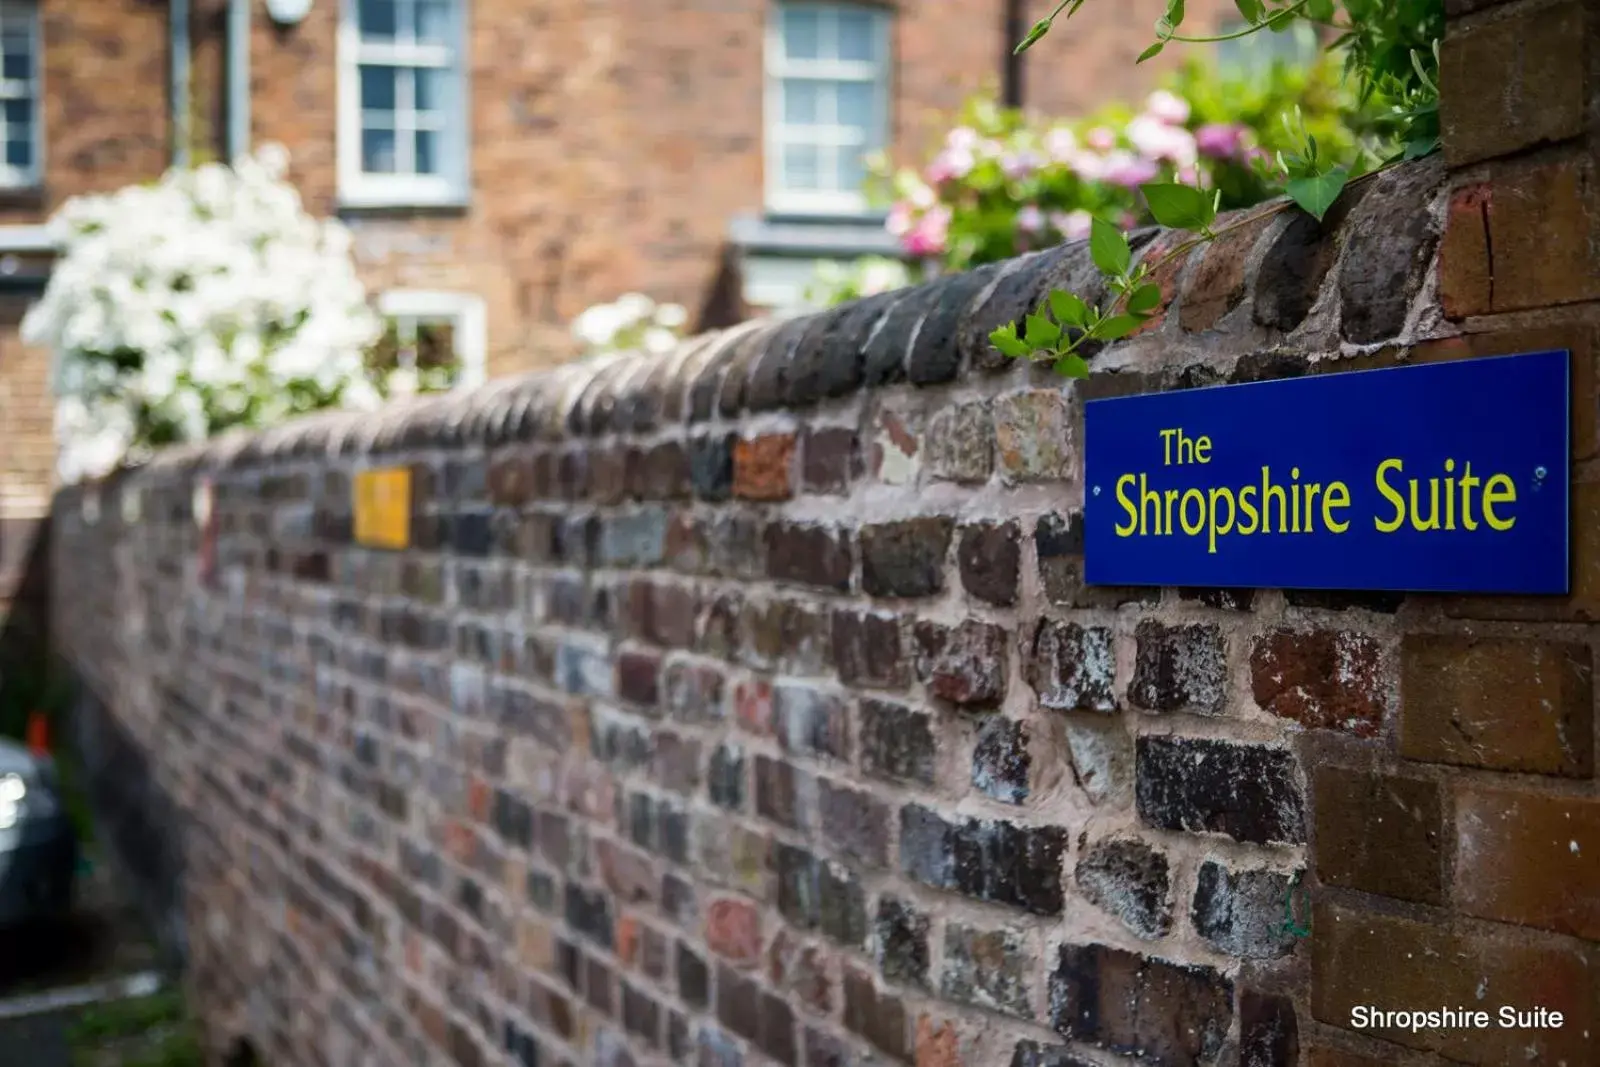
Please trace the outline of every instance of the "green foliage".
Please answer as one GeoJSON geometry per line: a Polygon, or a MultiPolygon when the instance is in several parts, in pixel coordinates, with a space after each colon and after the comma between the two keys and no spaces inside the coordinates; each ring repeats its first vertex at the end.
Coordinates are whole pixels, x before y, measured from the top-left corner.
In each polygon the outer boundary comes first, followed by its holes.
{"type": "Polygon", "coordinates": [[[904,262],[879,256],[866,256],[845,264],[824,260],[817,265],[816,273],[805,294],[806,302],[818,307],[829,307],[870,296],[906,287],[912,283],[911,273],[904,262]]]}

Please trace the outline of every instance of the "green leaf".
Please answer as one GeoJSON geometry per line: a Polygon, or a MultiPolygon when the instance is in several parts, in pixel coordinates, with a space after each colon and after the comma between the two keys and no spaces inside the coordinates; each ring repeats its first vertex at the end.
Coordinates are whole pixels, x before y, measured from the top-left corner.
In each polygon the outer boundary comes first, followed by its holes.
{"type": "Polygon", "coordinates": [[[1067,378],[1082,379],[1089,377],[1089,365],[1079,354],[1069,353],[1054,361],[1053,368],[1056,374],[1067,378]]]}
{"type": "Polygon", "coordinates": [[[1262,21],[1265,10],[1263,0],[1235,0],[1236,6],[1241,16],[1247,24],[1254,25],[1262,21]]]}
{"type": "Polygon", "coordinates": [[[1053,21],[1049,18],[1044,18],[1035,23],[1024,38],[1015,48],[1013,54],[1018,55],[1030,48],[1049,32],[1053,21]]]}
{"type": "Polygon", "coordinates": [[[1343,168],[1336,168],[1322,174],[1293,179],[1286,184],[1286,191],[1293,201],[1312,216],[1321,221],[1348,181],[1348,171],[1343,168]]]}
{"type": "Polygon", "coordinates": [[[1092,219],[1090,243],[1091,257],[1097,268],[1103,273],[1112,277],[1119,277],[1126,272],[1131,261],[1131,249],[1124,234],[1117,227],[1097,217],[1092,219]]]}
{"type": "Polygon", "coordinates": [[[1185,16],[1185,0],[1168,0],[1165,20],[1174,30],[1182,24],[1185,16]]]}
{"type": "Polygon", "coordinates": [[[1160,224],[1168,227],[1187,230],[1198,230],[1209,224],[1211,199],[1206,193],[1196,187],[1177,183],[1150,183],[1140,186],[1153,216],[1160,224]]]}
{"type": "Polygon", "coordinates": [[[1025,323],[1025,343],[1036,349],[1054,345],[1061,338],[1061,327],[1042,315],[1034,314],[1027,316],[1025,323]]]}
{"type": "Polygon", "coordinates": [[[1087,304],[1075,294],[1062,290],[1053,290],[1049,296],[1049,305],[1052,313],[1058,322],[1064,325],[1082,326],[1087,320],[1088,314],[1087,304]]]}
{"type": "Polygon", "coordinates": [[[988,337],[997,350],[1010,357],[1019,358],[1029,355],[1032,350],[1028,344],[1017,336],[1016,325],[1013,323],[994,329],[988,337]]]}
{"type": "Polygon", "coordinates": [[[1129,296],[1125,307],[1129,313],[1138,315],[1148,313],[1160,304],[1162,296],[1162,291],[1159,285],[1152,283],[1141,286],[1129,296]]]}
{"type": "Polygon", "coordinates": [[[1100,321],[1093,332],[1095,338],[1104,341],[1113,341],[1125,337],[1143,324],[1144,320],[1140,315],[1123,314],[1109,317],[1100,321]]]}
{"type": "Polygon", "coordinates": [[[1157,41],[1145,49],[1136,59],[1136,65],[1144,62],[1160,54],[1163,50],[1165,46],[1165,41],[1157,41]]]}
{"type": "Polygon", "coordinates": [[[1333,0],[1311,0],[1304,10],[1305,16],[1314,22],[1331,23],[1335,16],[1335,6],[1333,0]]]}
{"type": "Polygon", "coordinates": [[[1403,151],[1402,158],[1407,161],[1417,159],[1431,154],[1440,147],[1440,139],[1436,136],[1415,139],[1407,142],[1403,151]]]}
{"type": "Polygon", "coordinates": [[[1286,8],[1275,12],[1269,17],[1268,26],[1269,30],[1274,33],[1284,32],[1292,26],[1299,14],[1298,9],[1286,8]]]}

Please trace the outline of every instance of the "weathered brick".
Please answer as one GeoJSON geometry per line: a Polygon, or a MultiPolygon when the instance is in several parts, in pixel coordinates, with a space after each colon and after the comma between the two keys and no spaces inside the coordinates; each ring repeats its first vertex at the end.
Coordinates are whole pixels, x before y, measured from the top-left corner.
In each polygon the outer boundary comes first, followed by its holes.
{"type": "Polygon", "coordinates": [[[854,430],[844,427],[811,428],[806,432],[803,445],[802,482],[806,492],[828,494],[845,494],[854,480],[860,477],[863,472],[858,436],[854,430]]]}
{"type": "MultiPolygon", "coordinates": [[[[1181,329],[1186,332],[1199,332],[1213,329],[1220,320],[1240,304],[1245,294],[1247,260],[1263,233],[1264,227],[1260,221],[1232,229],[1205,248],[1199,263],[1190,273],[1180,300],[1178,318],[1181,329]]],[[[1263,216],[1262,222],[1272,217],[1263,216]]]]}
{"type": "Polygon", "coordinates": [[[1262,844],[1274,842],[1301,843],[1305,836],[1304,804],[1292,755],[1285,749],[1213,739],[1144,736],[1136,744],[1136,794],[1139,817],[1149,825],[1160,829],[1223,833],[1241,841],[1262,844]]]}
{"type": "Polygon", "coordinates": [[[812,756],[824,756],[840,759],[848,758],[849,731],[848,708],[839,696],[821,691],[807,684],[780,682],[774,689],[774,704],[778,739],[786,751],[812,756]]]}
{"type": "Polygon", "coordinates": [[[871,867],[885,867],[888,863],[888,837],[892,814],[888,806],[868,793],[837,786],[825,780],[818,780],[821,832],[832,851],[871,867]]]}
{"type": "Polygon", "coordinates": [[[1441,50],[1439,76],[1445,89],[1440,99],[1440,118],[1445,155],[1452,168],[1507,154],[1544,142],[1554,142],[1580,135],[1584,130],[1585,34],[1583,3],[1567,2],[1536,13],[1522,13],[1453,33],[1441,50]]]}
{"type": "Polygon", "coordinates": [[[1487,203],[1488,231],[1487,249],[1491,250],[1492,311],[1496,313],[1587,301],[1600,297],[1600,211],[1594,201],[1594,161],[1581,153],[1558,161],[1531,163],[1501,169],[1492,180],[1487,203]]]}
{"type": "Polygon", "coordinates": [[[1013,929],[983,930],[952,920],[945,928],[944,957],[940,993],[945,998],[1028,1019],[1033,1018],[1032,991],[1029,976],[1034,964],[1034,953],[1023,934],[1013,929]]]}
{"type": "Polygon", "coordinates": [[[987,482],[994,468],[994,428],[988,400],[967,402],[939,409],[930,420],[926,440],[927,467],[934,478],[963,483],[987,482]]]}
{"type": "Polygon", "coordinates": [[[708,772],[708,794],[713,804],[732,810],[738,810],[743,807],[746,793],[745,774],[745,762],[743,751],[738,745],[725,742],[713,749],[708,772]]]}
{"type": "Polygon", "coordinates": [[[706,944],[713,953],[737,966],[754,967],[762,956],[763,943],[759,913],[753,904],[743,899],[726,897],[711,900],[706,906],[704,934],[706,944]]]}
{"type": "Polygon", "coordinates": [[[971,597],[999,606],[1011,606],[1016,602],[1020,567],[1020,531],[1016,522],[971,524],[961,528],[957,556],[963,588],[971,597]]]}
{"type": "Polygon", "coordinates": [[[616,695],[626,701],[646,707],[654,708],[659,702],[661,657],[657,654],[641,651],[623,651],[617,657],[615,689],[616,695]]]}
{"type": "Polygon", "coordinates": [[[1468,914],[1557,931],[1593,941],[1600,940],[1600,802],[1587,798],[1546,795],[1474,785],[1461,788],[1454,799],[1455,875],[1452,896],[1458,908],[1468,914]]]}
{"type": "Polygon", "coordinates": [[[1492,190],[1486,182],[1458,187],[1450,193],[1439,250],[1440,304],[1447,317],[1457,320],[1489,311],[1493,302],[1493,267],[1490,257],[1489,204],[1492,190]]]}
{"type": "Polygon", "coordinates": [[[1361,737],[1375,737],[1381,725],[1385,704],[1381,649],[1376,639],[1348,631],[1299,632],[1280,628],[1255,639],[1250,662],[1253,696],[1260,707],[1312,729],[1336,729],[1361,737]]]}
{"type": "Polygon", "coordinates": [[[1197,933],[1222,953],[1248,959],[1279,957],[1292,951],[1294,936],[1285,926],[1291,883],[1291,874],[1265,869],[1235,870],[1209,859],[1199,868],[1190,913],[1191,921],[1197,933]]]}
{"type": "Polygon", "coordinates": [[[1086,1042],[1111,1051],[1173,1065],[1202,1065],[1215,1059],[1233,1022],[1233,990],[1231,981],[1210,967],[1178,964],[1103,945],[1066,945],[1061,947],[1058,965],[1050,976],[1051,1026],[1065,1038],[1086,1042]]]}
{"type": "Polygon", "coordinates": [[[1114,695],[1115,663],[1112,631],[1104,627],[1086,627],[1073,623],[1044,619],[1038,623],[1026,661],[1027,680],[1036,693],[1041,706],[1059,711],[1085,711],[1114,712],[1117,707],[1114,695]]]}
{"type": "Polygon", "coordinates": [[[755,758],[754,771],[756,811],[760,816],[792,829],[805,829],[815,821],[816,784],[814,779],[788,762],[758,754],[755,758]]]}
{"type": "Polygon", "coordinates": [[[1238,1011],[1240,1019],[1239,1067],[1275,1067],[1299,1062],[1300,1043],[1298,1021],[1294,1001],[1288,997],[1247,989],[1238,994],[1238,1011]]]}
{"type": "Polygon", "coordinates": [[[1119,722],[1085,721],[1069,716],[1062,722],[1074,780],[1093,804],[1102,804],[1117,796],[1130,792],[1134,778],[1134,756],[1132,740],[1119,722]]]}
{"type": "Polygon", "coordinates": [[[1517,1062],[1582,1063],[1589,1059],[1593,1035],[1600,1026],[1600,985],[1592,953],[1563,944],[1514,936],[1511,931],[1465,930],[1458,932],[1428,923],[1342,906],[1326,900],[1318,903],[1313,914],[1311,1006],[1314,1018],[1331,1026],[1352,1028],[1354,1007],[1447,1006],[1488,1012],[1488,1027],[1423,1028],[1367,1027],[1361,1033],[1408,1047],[1439,1052],[1453,1061],[1485,1065],[1517,1062]],[[1560,1028],[1500,1028],[1497,1012],[1501,1004],[1525,1009],[1536,1006],[1563,1014],[1560,1028]]]}
{"type": "Polygon", "coordinates": [[[1587,777],[1594,772],[1592,658],[1587,646],[1542,640],[1444,635],[1407,635],[1401,643],[1401,753],[1411,759],[1514,771],[1587,777]]]}
{"type": "Polygon", "coordinates": [[[1043,1046],[1032,1040],[1022,1040],[1017,1043],[1009,1067],[1095,1067],[1090,1061],[1081,1057],[1073,1050],[1065,1046],[1043,1046]]]}
{"type": "Polygon", "coordinates": [[[910,667],[902,638],[902,624],[899,616],[885,613],[838,610],[832,616],[832,659],[841,680],[845,685],[891,689],[903,689],[910,682],[910,667]]]}
{"type": "Polygon", "coordinates": [[[853,567],[852,546],[846,534],[823,526],[783,523],[774,523],[766,527],[765,542],[768,577],[775,580],[841,591],[848,591],[853,567]]]}
{"type": "Polygon", "coordinates": [[[863,700],[860,705],[860,757],[863,770],[870,775],[891,781],[928,786],[934,784],[936,767],[936,744],[929,716],[903,706],[875,700],[863,700]]]}
{"type": "Polygon", "coordinates": [[[973,786],[980,792],[1003,803],[1019,805],[1025,802],[1029,794],[1029,772],[1031,760],[1028,752],[1026,731],[1022,724],[1001,715],[994,715],[985,719],[979,730],[972,761],[971,778],[973,786]]]}
{"type": "Polygon", "coordinates": [[[1170,931],[1172,918],[1171,885],[1168,860],[1164,853],[1137,839],[1113,838],[1098,842],[1082,855],[1075,868],[1075,881],[1088,900],[1117,918],[1140,938],[1153,939],[1165,936],[1170,931]]]}
{"type": "Polygon", "coordinates": [[[860,531],[859,540],[862,559],[862,588],[868,595],[891,597],[923,597],[939,593],[944,587],[945,561],[954,527],[952,519],[940,517],[927,517],[865,527],[860,531]]]}
{"type": "Polygon", "coordinates": [[[919,678],[934,696],[962,706],[986,706],[998,703],[1004,697],[1008,675],[1006,630],[996,625],[969,620],[953,628],[919,621],[914,632],[917,649],[916,665],[919,678]]]}
{"type": "Polygon", "coordinates": [[[1060,865],[1066,846],[1066,832],[1058,827],[1027,827],[1011,823],[969,819],[952,823],[919,804],[907,804],[901,811],[901,871],[912,879],[935,888],[952,890],[981,900],[1013,906],[1041,915],[1060,914],[1064,901],[1060,865]]]}
{"type": "Polygon", "coordinates": [[[888,485],[904,486],[916,484],[922,465],[922,442],[920,418],[909,413],[886,407],[878,411],[870,444],[870,472],[876,480],[888,485]]]}
{"type": "Polygon", "coordinates": [[[847,868],[790,845],[775,844],[774,861],[778,882],[777,903],[780,912],[790,924],[804,930],[819,930],[828,937],[846,946],[865,948],[869,929],[864,888],[859,879],[847,868]]]}
{"type": "Polygon", "coordinates": [[[992,403],[998,468],[1005,481],[1018,482],[1061,480],[1071,476],[1076,457],[1070,426],[1070,411],[1066,397],[1057,390],[1031,390],[999,396],[992,403]]]}
{"type": "Polygon", "coordinates": [[[912,1062],[911,1043],[904,1006],[899,998],[877,991],[870,975],[847,965],[843,971],[844,1026],[850,1031],[859,1035],[885,1054],[908,1064],[912,1062]]]}
{"type": "Polygon", "coordinates": [[[726,717],[725,696],[725,678],[721,670],[711,666],[678,660],[669,662],[665,667],[662,678],[662,705],[672,718],[689,723],[707,723],[721,721],[726,717]]]}
{"type": "Polygon", "coordinates": [[[1367,183],[1341,232],[1344,245],[1338,282],[1343,337],[1356,344],[1370,344],[1399,336],[1433,262],[1433,250],[1439,238],[1439,225],[1428,205],[1445,180],[1444,167],[1434,158],[1377,174],[1367,183]]]}
{"type": "Polygon", "coordinates": [[[1154,603],[1159,599],[1160,589],[1104,586],[1089,587],[1083,583],[1084,543],[1081,513],[1068,515],[1050,514],[1041,517],[1036,525],[1034,539],[1041,585],[1049,602],[1067,607],[1115,607],[1128,603],[1154,603]]]}
{"type": "Polygon", "coordinates": [[[930,918],[907,901],[886,895],[879,898],[873,936],[876,958],[883,978],[887,981],[907,984],[921,988],[928,988],[930,918]]]}
{"type": "Polygon", "coordinates": [[[1338,244],[1329,228],[1308,213],[1292,212],[1285,215],[1277,236],[1271,239],[1256,275],[1252,305],[1255,322],[1287,333],[1299,326],[1311,309],[1336,258],[1338,244]]]}
{"type": "Polygon", "coordinates": [[[1313,779],[1317,876],[1323,884],[1348,887],[1425,904],[1442,904],[1442,804],[1438,786],[1431,781],[1319,765],[1313,779]]]}
{"type": "Polygon", "coordinates": [[[791,433],[766,435],[735,440],[733,454],[733,492],[737,497],[757,501],[782,501],[793,495],[794,463],[796,436],[791,433]]]}
{"type": "Polygon", "coordinates": [[[1226,673],[1224,640],[1218,627],[1207,624],[1168,626],[1152,619],[1140,623],[1136,631],[1137,651],[1134,674],[1129,690],[1129,699],[1143,710],[1159,712],[1193,711],[1203,714],[1215,714],[1221,711],[1225,697],[1226,673]]]}

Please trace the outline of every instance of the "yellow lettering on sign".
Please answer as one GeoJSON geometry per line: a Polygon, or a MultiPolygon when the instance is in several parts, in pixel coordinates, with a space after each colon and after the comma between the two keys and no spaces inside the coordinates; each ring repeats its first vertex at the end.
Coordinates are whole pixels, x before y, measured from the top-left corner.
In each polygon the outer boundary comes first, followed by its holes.
{"type": "Polygon", "coordinates": [[[401,467],[364,471],[356,474],[353,487],[354,537],[357,544],[370,547],[400,550],[408,548],[410,528],[410,469],[401,467]]]}

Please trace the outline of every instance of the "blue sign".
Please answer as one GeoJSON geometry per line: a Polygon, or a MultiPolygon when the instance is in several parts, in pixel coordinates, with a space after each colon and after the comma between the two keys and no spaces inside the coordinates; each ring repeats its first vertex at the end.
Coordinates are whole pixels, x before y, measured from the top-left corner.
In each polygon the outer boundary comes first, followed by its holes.
{"type": "Polygon", "coordinates": [[[1086,404],[1085,578],[1090,584],[1545,594],[1568,592],[1569,352],[1553,351],[1091,401],[1086,404]]]}

